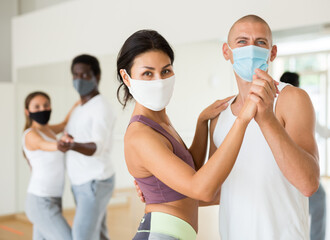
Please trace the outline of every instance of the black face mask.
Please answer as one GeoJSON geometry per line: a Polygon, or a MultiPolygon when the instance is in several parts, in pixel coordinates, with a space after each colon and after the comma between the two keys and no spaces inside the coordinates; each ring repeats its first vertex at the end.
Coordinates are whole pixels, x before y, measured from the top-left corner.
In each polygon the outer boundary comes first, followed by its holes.
{"type": "Polygon", "coordinates": [[[43,111],[35,112],[33,113],[29,112],[29,117],[33,120],[42,125],[43,125],[47,124],[50,118],[51,112],[51,110],[45,110],[47,111],[43,111]]]}

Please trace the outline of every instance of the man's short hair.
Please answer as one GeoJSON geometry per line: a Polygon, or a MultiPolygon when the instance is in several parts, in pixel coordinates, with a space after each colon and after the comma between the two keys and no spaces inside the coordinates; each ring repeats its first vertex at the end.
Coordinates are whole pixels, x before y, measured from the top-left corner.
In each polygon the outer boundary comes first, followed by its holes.
{"type": "Polygon", "coordinates": [[[84,54],[83,54],[76,57],[72,60],[71,69],[71,73],[73,70],[73,68],[75,64],[82,63],[90,66],[92,71],[95,76],[97,76],[101,74],[101,70],[100,67],[99,62],[96,57],[90,55],[84,54]]]}

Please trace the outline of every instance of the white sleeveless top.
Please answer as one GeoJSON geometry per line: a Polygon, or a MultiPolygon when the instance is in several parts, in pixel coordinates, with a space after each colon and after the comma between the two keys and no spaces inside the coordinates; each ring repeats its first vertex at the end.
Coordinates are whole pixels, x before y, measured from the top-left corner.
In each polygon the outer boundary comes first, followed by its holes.
{"type": "MultiPolygon", "coordinates": [[[[220,234],[222,240],[304,240],[309,239],[309,225],[308,198],[304,196],[285,178],[277,164],[271,151],[257,123],[252,119],[246,131],[242,145],[235,164],[230,174],[221,187],[221,193],[219,213],[220,234]]],[[[233,97],[228,108],[220,114],[219,118],[214,131],[213,141],[216,147],[219,147],[232,126],[236,118],[233,114],[230,106],[234,99],[233,97]]],[[[278,87],[280,91],[288,84],[281,83],[278,87]]],[[[274,108],[276,104],[275,99],[274,108]]]]}
{"type": "MultiPolygon", "coordinates": [[[[31,176],[28,188],[28,192],[41,197],[61,197],[63,192],[65,175],[65,169],[64,154],[59,151],[50,151],[36,150],[32,151],[27,149],[25,143],[25,137],[28,132],[32,130],[31,127],[24,132],[23,137],[23,149],[26,156],[32,168],[31,176]]],[[[50,138],[40,131],[37,132],[46,140],[52,142],[56,142],[56,140],[50,138]]]]}

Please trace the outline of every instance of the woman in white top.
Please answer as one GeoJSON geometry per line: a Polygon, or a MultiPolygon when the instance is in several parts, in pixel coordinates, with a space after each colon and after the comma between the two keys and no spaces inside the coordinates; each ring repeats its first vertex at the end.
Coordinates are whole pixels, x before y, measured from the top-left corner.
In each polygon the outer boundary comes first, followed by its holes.
{"type": "Polygon", "coordinates": [[[51,112],[51,105],[49,96],[45,93],[41,92],[33,92],[26,97],[25,102],[25,111],[26,121],[25,130],[23,136],[23,147],[25,156],[31,168],[31,177],[28,188],[28,193],[26,205],[26,213],[28,217],[33,224],[33,239],[36,240],[63,240],[72,239],[70,227],[62,215],[62,196],[64,184],[65,172],[64,154],[57,149],[57,145],[56,134],[62,132],[68,120],[72,110],[77,104],[70,111],[62,123],[55,125],[48,125],[51,112]]]}

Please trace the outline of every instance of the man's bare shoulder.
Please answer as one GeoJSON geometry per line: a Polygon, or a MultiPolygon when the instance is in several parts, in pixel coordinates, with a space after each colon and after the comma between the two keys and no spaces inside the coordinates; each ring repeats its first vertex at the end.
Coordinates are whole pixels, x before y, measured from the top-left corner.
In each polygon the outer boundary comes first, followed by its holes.
{"type": "Polygon", "coordinates": [[[282,100],[280,99],[286,99],[284,100],[290,99],[294,99],[301,100],[304,98],[308,98],[309,100],[309,97],[306,91],[300,88],[289,85],[285,87],[284,87],[278,96],[278,101],[282,100]]]}
{"type": "Polygon", "coordinates": [[[310,98],[306,91],[300,88],[292,86],[287,86],[279,93],[275,111],[277,116],[284,117],[282,118],[293,117],[299,117],[299,115],[304,115],[304,112],[309,113],[314,111],[310,98]]]}

